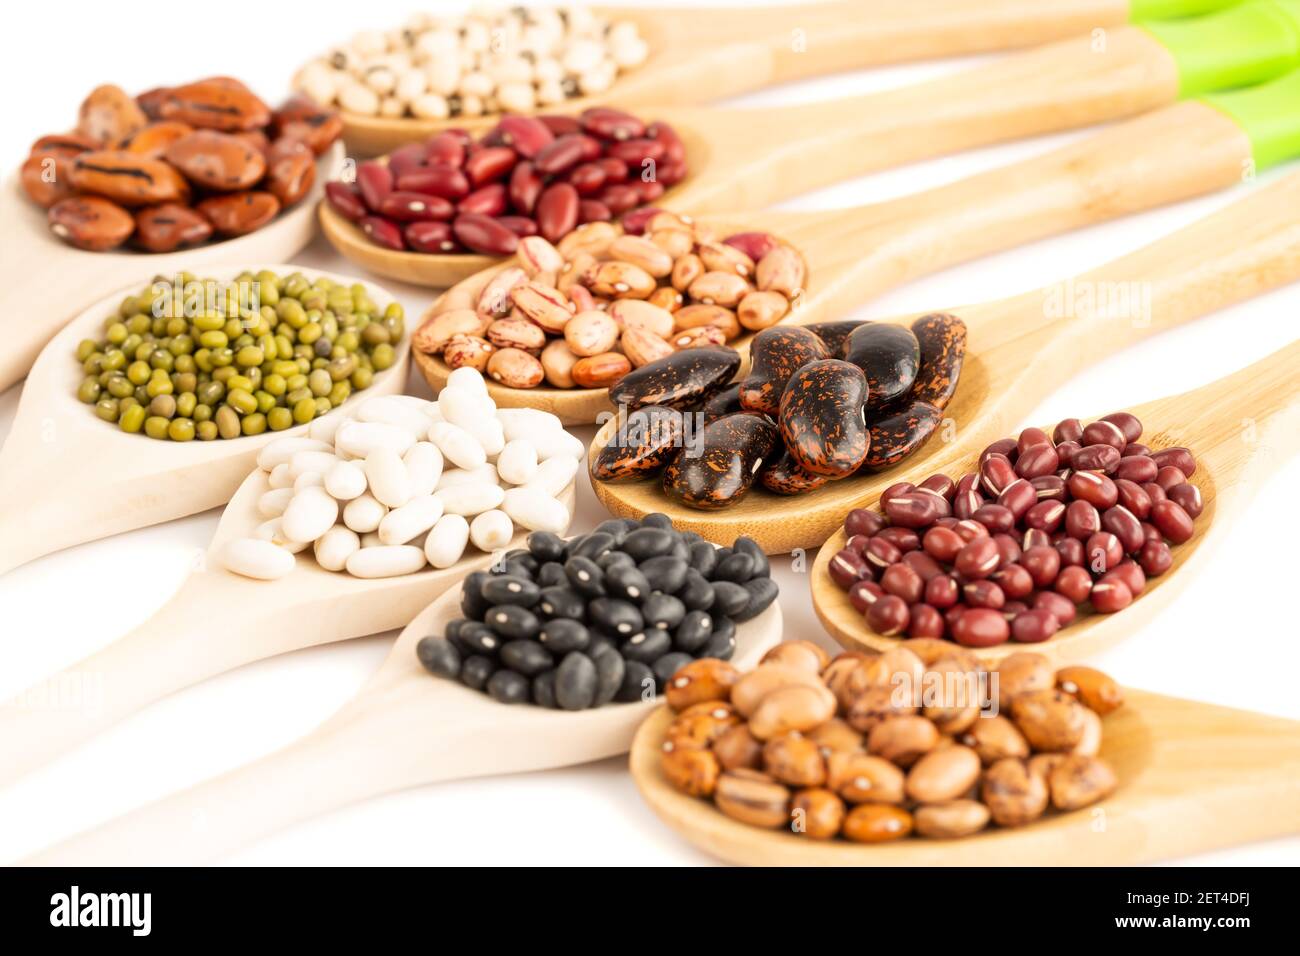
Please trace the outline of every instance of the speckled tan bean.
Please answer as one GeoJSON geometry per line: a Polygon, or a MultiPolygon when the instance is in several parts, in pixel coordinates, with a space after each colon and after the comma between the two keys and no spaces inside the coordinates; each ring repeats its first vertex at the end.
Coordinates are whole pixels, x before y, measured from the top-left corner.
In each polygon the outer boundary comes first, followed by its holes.
{"type": "Polygon", "coordinates": [[[524,351],[514,348],[496,350],[489,358],[487,364],[487,374],[494,380],[511,388],[533,388],[544,379],[544,370],[539,359],[524,351]]]}
{"type": "Polygon", "coordinates": [[[571,352],[581,357],[588,357],[612,351],[619,338],[619,326],[613,318],[604,312],[598,311],[585,311],[575,315],[564,325],[564,338],[571,352]]]}

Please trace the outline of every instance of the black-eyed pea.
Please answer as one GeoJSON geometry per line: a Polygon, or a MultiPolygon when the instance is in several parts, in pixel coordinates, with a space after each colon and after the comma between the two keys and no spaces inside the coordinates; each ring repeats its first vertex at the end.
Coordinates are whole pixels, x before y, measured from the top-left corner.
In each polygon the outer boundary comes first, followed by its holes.
{"type": "Polygon", "coordinates": [[[1009,758],[997,762],[985,771],[981,787],[981,799],[988,808],[993,821],[1002,826],[1017,826],[1027,824],[1041,817],[1048,805],[1049,796],[1047,783],[1041,775],[1032,772],[1024,760],[1009,758]]]}
{"type": "Polygon", "coordinates": [[[924,755],[913,764],[906,777],[906,794],[919,803],[938,803],[962,797],[976,784],[981,771],[981,761],[974,749],[958,744],[952,744],[924,755]]]}
{"type": "Polygon", "coordinates": [[[659,336],[647,330],[639,328],[628,328],[623,333],[618,344],[634,368],[638,368],[673,354],[675,350],[669,343],[659,336]]]}
{"type": "Polygon", "coordinates": [[[696,251],[707,270],[731,273],[747,279],[754,275],[755,263],[747,254],[731,245],[713,241],[700,242],[696,251]]]}
{"type": "Polygon", "coordinates": [[[706,270],[701,259],[696,255],[689,252],[676,258],[671,274],[671,285],[676,291],[684,293],[688,290],[692,283],[705,274],[706,270]]]}
{"type": "Polygon", "coordinates": [[[649,239],[642,236],[622,235],[609,246],[608,254],[611,258],[637,266],[655,278],[663,278],[669,276],[673,267],[673,257],[649,239]]]}
{"type": "Polygon", "coordinates": [[[576,385],[585,388],[608,388],[617,382],[632,369],[629,358],[617,352],[606,352],[593,356],[579,358],[570,371],[576,385]]]}
{"type": "Polygon", "coordinates": [[[669,740],[662,745],[660,763],[662,772],[675,789],[691,796],[706,797],[713,795],[721,771],[718,760],[710,750],[674,742],[669,740]]]}
{"type": "Polygon", "coordinates": [[[905,794],[905,774],[895,765],[881,757],[861,753],[835,752],[826,757],[827,778],[826,785],[849,803],[876,803],[899,804],[903,802],[905,794]]]}
{"type": "Polygon", "coordinates": [[[841,718],[833,718],[806,733],[807,737],[818,745],[825,758],[836,752],[851,753],[864,752],[865,741],[862,735],[841,718]]]}
{"type": "Polygon", "coordinates": [[[706,271],[689,285],[686,293],[697,302],[704,305],[714,305],[733,310],[752,288],[744,278],[734,273],[715,271],[706,271]]]}
{"type": "Polygon", "coordinates": [[[752,735],[745,724],[737,724],[726,731],[714,741],[712,749],[723,769],[728,771],[742,768],[757,770],[762,767],[763,743],[752,735]]]}
{"type": "Polygon", "coordinates": [[[826,780],[826,765],[819,748],[815,742],[799,733],[788,733],[767,741],[763,748],[763,769],[776,780],[791,786],[803,787],[820,786],[826,780]]]}
{"type": "Polygon", "coordinates": [[[872,729],[867,738],[868,752],[888,760],[901,767],[909,767],[922,756],[935,748],[940,741],[940,734],[931,722],[922,717],[913,715],[901,715],[887,718],[872,729]]]}
{"type": "Polygon", "coordinates": [[[513,388],[533,388],[542,382],[545,373],[540,360],[527,352],[516,348],[497,349],[489,358],[486,367],[488,377],[506,386],[513,388]]]}
{"type": "Polygon", "coordinates": [[[1030,747],[1024,736],[1011,720],[1001,715],[981,716],[958,738],[961,743],[974,749],[984,765],[990,765],[1005,758],[1027,758],[1030,754],[1030,747]]]}
{"type": "Polygon", "coordinates": [[[790,809],[792,832],[817,840],[829,840],[839,833],[846,811],[843,800],[831,790],[821,787],[814,787],[797,790],[792,797],[790,809]]]}
{"type": "Polygon", "coordinates": [[[806,669],[815,674],[820,674],[830,661],[825,651],[813,642],[805,640],[782,641],[767,651],[759,663],[778,663],[806,669]]]}
{"type": "Polygon", "coordinates": [[[579,359],[569,348],[564,339],[555,339],[548,343],[539,356],[546,382],[553,387],[566,389],[576,387],[571,371],[579,359]]]}
{"type": "Polygon", "coordinates": [[[612,351],[619,338],[619,328],[617,322],[606,313],[598,310],[581,312],[573,316],[564,327],[564,339],[573,353],[581,357],[588,357],[612,351]]]}
{"type": "Polygon", "coordinates": [[[1012,718],[1036,752],[1069,752],[1083,740],[1088,728],[1088,709],[1069,695],[1054,689],[1032,691],[1018,695],[1012,705],[1012,718]]]}
{"type": "Polygon", "coordinates": [[[457,334],[443,348],[443,360],[452,370],[463,367],[472,367],[481,373],[486,371],[489,360],[496,348],[484,338],[477,336],[457,334]]]}
{"type": "Polygon", "coordinates": [[[765,663],[742,675],[732,687],[731,702],[740,714],[748,718],[752,716],[767,695],[786,686],[797,686],[820,687],[824,686],[818,675],[803,668],[792,667],[781,663],[765,663]]]}
{"type": "Polygon", "coordinates": [[[760,740],[768,740],[791,731],[803,731],[810,730],[834,716],[836,705],[835,697],[823,685],[815,686],[788,686],[777,689],[764,697],[750,717],[749,728],[752,734],[760,740]]]}
{"type": "Polygon", "coordinates": [[[674,262],[681,257],[692,253],[695,243],[694,234],[688,230],[673,228],[664,228],[649,234],[650,241],[657,247],[667,253],[674,262]]]}
{"type": "Polygon", "coordinates": [[[1103,717],[1117,709],[1123,705],[1123,693],[1117,682],[1103,672],[1094,668],[1083,666],[1070,666],[1059,669],[1055,676],[1057,688],[1073,696],[1090,709],[1103,717]]]}
{"type": "Polygon", "coordinates": [[[990,820],[989,808],[977,800],[959,799],[917,807],[913,813],[915,830],[919,836],[942,839],[969,836],[983,829],[990,820]]]}
{"type": "Polygon", "coordinates": [[[670,343],[677,352],[692,348],[714,345],[722,345],[726,343],[727,337],[723,329],[713,326],[706,325],[679,331],[672,336],[670,343]]]}
{"type": "Polygon", "coordinates": [[[717,782],[714,793],[715,804],[722,813],[744,823],[765,828],[775,828],[785,826],[790,820],[789,812],[791,795],[789,789],[765,774],[752,770],[738,769],[721,774],[717,782]]]}
{"type": "Polygon", "coordinates": [[[789,313],[789,302],[779,293],[772,291],[750,291],[744,295],[737,305],[737,319],[743,327],[751,331],[760,331],[776,324],[789,313]]]}
{"type": "Polygon", "coordinates": [[[511,293],[515,288],[526,284],[530,278],[523,268],[509,267],[502,270],[487,283],[478,297],[475,310],[481,319],[486,322],[507,315],[514,304],[511,293]]]}
{"type": "Polygon", "coordinates": [[[605,261],[597,264],[585,274],[582,281],[595,295],[618,299],[626,298],[645,299],[655,290],[657,284],[653,276],[638,266],[619,261],[605,261]]]}
{"type": "Polygon", "coordinates": [[[425,354],[439,354],[453,337],[459,335],[477,336],[482,334],[486,326],[485,321],[472,309],[455,309],[436,314],[425,321],[412,337],[412,345],[416,350],[425,354]]]}
{"type": "Polygon", "coordinates": [[[665,339],[672,334],[674,327],[674,320],[671,312],[647,300],[629,299],[620,299],[609,304],[608,313],[618,324],[620,329],[639,328],[665,339]]]}
{"type": "Polygon", "coordinates": [[[716,701],[729,702],[732,687],[740,677],[739,670],[729,663],[711,657],[694,661],[680,668],[666,685],[665,694],[668,705],[676,712],[703,702],[716,701]]]}
{"type": "Polygon", "coordinates": [[[1013,700],[1022,693],[1050,689],[1055,685],[1055,670],[1050,660],[1041,654],[1030,652],[1017,652],[1009,655],[998,664],[995,670],[1000,710],[1010,713],[1013,700]]]}
{"type": "Polygon", "coordinates": [[[546,335],[542,328],[527,319],[512,318],[494,320],[488,327],[486,334],[487,340],[499,349],[512,348],[538,354],[546,343],[546,335]]]}
{"type": "Polygon", "coordinates": [[[528,319],[547,332],[554,334],[561,333],[574,316],[575,307],[565,294],[556,288],[536,282],[527,282],[513,288],[510,293],[510,298],[514,306],[528,319]]]}
{"type": "Polygon", "coordinates": [[[1082,808],[1107,797],[1116,789],[1118,783],[1115,773],[1105,761],[1091,755],[1070,755],[1061,760],[1051,771],[1048,777],[1048,784],[1052,805],[1058,809],[1066,811],[1082,808]]]}
{"type": "Polygon", "coordinates": [[[774,291],[782,294],[788,300],[793,302],[803,293],[806,276],[806,265],[801,255],[790,246],[779,245],[764,255],[755,268],[756,286],[762,291],[774,291]]]}
{"type": "Polygon", "coordinates": [[[913,819],[909,812],[896,806],[873,804],[863,804],[855,808],[846,815],[842,828],[843,835],[851,841],[863,843],[882,843],[904,838],[913,831],[913,819]]]}

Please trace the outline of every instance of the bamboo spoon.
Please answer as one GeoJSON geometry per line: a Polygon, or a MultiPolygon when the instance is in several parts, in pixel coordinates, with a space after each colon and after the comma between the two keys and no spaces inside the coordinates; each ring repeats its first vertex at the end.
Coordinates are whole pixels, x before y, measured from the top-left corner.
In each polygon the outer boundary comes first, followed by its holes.
{"type": "MultiPolygon", "coordinates": [[[[830,483],[806,495],[782,498],[757,486],[739,503],[718,512],[703,512],[677,505],[664,495],[657,480],[623,484],[592,483],[597,496],[611,513],[623,517],[664,510],[681,530],[693,530],[713,540],[750,534],[771,554],[818,546],[837,531],[849,509],[877,500],[883,489],[907,476],[926,475],[977,454],[989,442],[1010,432],[1037,404],[1074,371],[1147,336],[1300,278],[1300,227],[1292,213],[1300,199],[1300,173],[1293,173],[1200,221],[1135,252],[1078,277],[1005,300],[955,310],[968,326],[967,358],[958,388],[935,437],[899,467],[830,483]],[[1096,314],[1076,316],[1071,310],[1076,292],[1103,295],[1109,290],[1124,290],[1151,297],[1139,313],[1102,305],[1096,314]]],[[[597,434],[589,452],[593,457],[610,438],[617,423],[610,421],[597,434]]],[[[833,310],[818,310],[818,319],[832,316],[833,310]]],[[[1177,419],[1190,429],[1193,418],[1177,419]]]]}
{"type": "Polygon", "coordinates": [[[339,176],[344,164],[344,145],[337,143],[318,159],[315,185],[304,199],[265,227],[245,236],[166,254],[131,252],[86,252],[66,244],[50,233],[45,211],[34,205],[23,192],[16,173],[0,187],[0,219],[6,226],[0,233],[0,287],[4,287],[9,304],[1,320],[7,347],[0,354],[0,392],[27,376],[40,350],[82,305],[128,283],[143,284],[155,275],[208,269],[214,265],[233,262],[286,262],[310,242],[314,233],[313,208],[322,195],[325,183],[339,176]],[[51,294],[58,294],[59,304],[50,301],[51,294]]]}
{"type": "MultiPolygon", "coordinates": [[[[75,396],[82,370],[74,355],[79,340],[101,333],[104,317],[115,312],[124,295],[136,293],[146,278],[97,302],[66,325],[43,349],[28,377],[11,430],[0,452],[0,573],[63,548],[224,505],[252,469],[259,449],[279,436],[304,434],[308,426],[227,440],[179,442],[150,440],[142,434],[129,434],[100,419],[75,396]]],[[[405,386],[409,349],[403,341],[394,366],[374,376],[373,384],[358,397],[400,393],[405,386]]],[[[297,266],[253,264],[246,267],[209,267],[206,271],[218,278],[233,278],[246,268],[287,273],[299,271],[297,266]]],[[[381,287],[367,284],[372,297],[380,308],[395,300],[381,287]]],[[[360,280],[311,269],[310,274],[350,285],[360,280]]]]}
{"type": "Polygon", "coordinates": [[[662,706],[637,731],[630,757],[631,772],[642,795],[662,821],[704,852],[733,863],[750,865],[847,866],[960,866],[1133,865],[1147,863],[1300,832],[1300,722],[1140,691],[1126,691],[1127,705],[1106,718],[1100,755],[1112,765],[1121,784],[1113,796],[1092,807],[1052,816],[1019,828],[987,830],[968,838],[941,840],[912,838],[871,846],[839,841],[820,842],[782,830],[762,830],[728,818],[707,801],[677,792],[662,775],[658,754],[672,714],[662,706]]]}
{"type": "MultiPolygon", "coordinates": [[[[1188,480],[1200,489],[1205,504],[1191,540],[1172,548],[1173,566],[1164,574],[1148,580],[1145,589],[1129,608],[1114,615],[1080,611],[1079,619],[1048,640],[1035,646],[1009,642],[989,648],[970,648],[984,660],[996,660],[1027,647],[1065,661],[1089,658],[1139,630],[1180,594],[1193,577],[1183,567],[1211,553],[1249,503],[1268,475],[1300,450],[1300,383],[1295,374],[1300,365],[1300,340],[1252,366],[1193,391],[1147,403],[1131,410],[1144,423],[1146,440],[1154,449],[1176,446],[1189,447],[1197,461],[1196,473],[1188,480]]],[[[899,639],[874,634],[828,574],[827,563],[846,541],[842,526],[822,547],[812,570],[811,587],[814,609],[827,630],[846,648],[881,651],[897,644],[899,639]]],[[[949,456],[944,464],[906,472],[915,479],[936,471],[957,475],[975,469],[979,454],[963,439],[961,456],[949,456]]],[[[858,501],[858,506],[875,507],[878,491],[858,501]]]]}
{"type": "MultiPolygon", "coordinates": [[[[568,766],[626,753],[636,728],[655,708],[654,701],[610,705],[580,712],[553,711],[530,705],[507,706],[450,681],[434,678],[419,665],[414,647],[423,636],[442,632],[448,622],[459,615],[459,590],[445,593],[406,626],[379,671],[348,704],[309,735],[283,749],[236,770],[108,822],[24,861],[39,865],[74,861],[80,865],[129,860],[135,865],[197,863],[219,857],[289,825],[379,794],[437,782],[568,766]],[[194,825],[202,809],[202,827],[194,825]]],[[[762,614],[737,628],[737,666],[752,667],[767,649],[781,639],[781,612],[775,603],[762,614]]]]}
{"type": "MultiPolygon", "coordinates": [[[[269,489],[268,476],[258,469],[248,476],[225,509],[202,564],[184,582],[169,602],[138,628],[83,661],[0,705],[0,787],[45,763],[168,694],[252,662],[296,650],[403,627],[431,601],[475,570],[487,568],[497,557],[472,550],[452,567],[381,579],[362,579],[323,569],[306,550],[290,574],[276,581],[255,581],[225,570],[216,555],[229,540],[248,536],[266,519],[257,512],[258,499],[269,489]],[[45,699],[39,688],[73,681],[92,673],[104,688],[103,706],[90,711],[59,707],[37,708],[25,702],[45,699]]],[[[573,483],[560,496],[572,516],[576,496],[573,483]]],[[[518,533],[508,547],[522,547],[527,532],[518,533]]]]}
{"type": "MultiPolygon", "coordinates": [[[[749,9],[634,10],[619,8],[598,11],[610,19],[634,21],[653,52],[643,65],[621,76],[612,88],[598,97],[580,97],[546,108],[544,112],[574,113],[604,102],[630,108],[655,103],[690,103],[729,96],[812,76],[909,60],[1029,46],[1106,27],[1113,36],[1126,20],[1191,15],[1227,5],[1236,0],[1174,0],[1170,2],[1092,0],[920,0],[902,4],[879,0],[868,3],[857,1],[749,9]]],[[[344,112],[345,138],[354,155],[376,155],[451,127],[482,129],[498,121],[499,115],[432,120],[380,117],[344,112]]]]}

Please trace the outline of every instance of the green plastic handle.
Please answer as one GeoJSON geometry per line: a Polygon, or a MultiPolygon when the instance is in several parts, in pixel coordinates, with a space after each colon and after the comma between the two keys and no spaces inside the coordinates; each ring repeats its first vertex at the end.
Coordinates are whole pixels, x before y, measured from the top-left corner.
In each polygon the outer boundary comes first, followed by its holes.
{"type": "Polygon", "coordinates": [[[1130,19],[1134,21],[1152,19],[1173,19],[1200,15],[1239,3],[1242,0],[1130,0],[1130,19]]]}
{"type": "Polygon", "coordinates": [[[1170,51],[1177,65],[1181,96],[1194,96],[1213,91],[1253,85],[1274,78],[1300,65],[1300,0],[1254,0],[1231,9],[1189,20],[1144,23],[1140,25],[1170,51]]]}
{"type": "Polygon", "coordinates": [[[1222,111],[1238,123],[1250,139],[1255,167],[1260,170],[1300,156],[1300,69],[1254,88],[1224,92],[1203,97],[1202,101],[1222,111]]]}

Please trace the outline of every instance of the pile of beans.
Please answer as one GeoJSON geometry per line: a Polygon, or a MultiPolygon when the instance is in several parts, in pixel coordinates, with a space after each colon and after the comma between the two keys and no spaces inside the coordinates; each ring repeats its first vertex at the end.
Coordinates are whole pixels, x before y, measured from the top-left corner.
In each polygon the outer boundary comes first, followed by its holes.
{"type": "Polygon", "coordinates": [[[730,659],[736,648],[736,625],[758,616],[776,600],[778,589],[763,551],[750,538],[738,538],[732,548],[720,548],[691,533],[678,533],[663,514],[639,520],[610,519],[591,533],[566,541],[553,534],[536,532],[528,536],[526,548],[508,553],[498,567],[466,577],[461,596],[462,618],[450,622],[443,636],[426,636],[416,646],[420,662],[435,675],[457,680],[504,703],[530,702],[545,707],[576,711],[617,701],[647,700],[674,683],[680,669],[730,659]]]}
{"type": "Polygon", "coordinates": [[[682,351],[731,341],[743,333],[770,327],[786,316],[803,291],[807,271],[800,253],[765,233],[744,233],[717,239],[706,229],[673,213],[654,211],[630,221],[636,235],[606,223],[589,223],[568,234],[557,246],[537,235],[520,240],[516,264],[501,271],[483,288],[474,309],[453,309],[432,315],[412,338],[417,351],[441,356],[451,368],[470,366],[484,370],[493,379],[509,387],[599,388],[613,386],[635,368],[650,376],[660,361],[682,351]]]}
{"type": "Polygon", "coordinates": [[[317,157],[339,137],[343,127],[338,115],[298,96],[273,111],[238,80],[218,76],[173,88],[157,88],[134,98],[113,84],[98,87],[82,102],[75,130],[39,138],[21,169],[21,182],[32,201],[46,210],[51,231],[69,244],[90,251],[108,251],[128,242],[149,253],[162,253],[204,242],[213,236],[227,238],[248,234],[267,224],[283,209],[298,203],[314,185],[317,157]]]}
{"type": "Polygon", "coordinates": [[[1009,828],[1030,823],[1053,811],[1072,812],[1106,798],[1117,786],[1116,774],[1100,756],[1102,718],[1123,704],[1122,691],[1107,675],[1086,666],[1055,669],[1045,656],[1021,652],[1007,657],[990,676],[968,652],[942,641],[920,638],[875,657],[847,651],[830,661],[819,647],[803,640],[775,646],[756,669],[743,675],[722,662],[701,661],[682,668],[667,687],[667,702],[676,714],[662,745],[661,766],[664,776],[681,793],[711,799],[721,813],[747,824],[772,830],[784,828],[809,839],[880,843],[908,837],[955,838],[972,835],[990,824],[1009,828]]]}
{"type": "Polygon", "coordinates": [[[227,283],[182,273],[171,282],[159,280],[124,301],[103,323],[103,339],[82,339],[75,353],[85,372],[76,397],[95,408],[96,415],[128,432],[177,441],[227,439],[282,430],[312,421],[371,385],[374,374],[393,366],[404,330],[404,309],[394,301],[381,310],[361,283],[348,288],[323,277],[312,279],[298,272],[284,277],[265,271],[244,273],[227,283]]]}
{"type": "Polygon", "coordinates": [[[356,224],[373,243],[388,249],[440,254],[473,253],[495,256],[513,255],[522,236],[539,235],[554,243],[585,222],[610,221],[655,200],[688,174],[684,144],[666,123],[646,124],[628,113],[596,107],[577,116],[506,117],[476,142],[464,130],[449,130],[396,150],[385,159],[360,163],[355,182],[329,183],[325,192],[333,209],[356,224]]]}
{"type": "Polygon", "coordinates": [[[851,511],[844,525],[848,543],[829,562],[829,573],[877,634],[951,639],[966,646],[987,647],[1010,640],[1032,643],[1044,641],[1075,620],[1078,606],[1088,602],[1096,612],[1113,613],[1126,607],[1143,592],[1147,579],[1167,572],[1173,561],[1170,545],[1186,543],[1203,508],[1200,490],[1188,481],[1197,468],[1193,455],[1182,446],[1153,451],[1141,443],[1142,423],[1130,413],[1115,413],[1085,426],[1077,419],[1062,420],[1051,435],[1035,427],[989,445],[980,455],[978,470],[954,480],[939,473],[916,485],[905,482],[891,486],[880,496],[883,514],[864,509],[851,511]]]}
{"type": "Polygon", "coordinates": [[[334,104],[351,113],[397,118],[407,116],[433,120],[507,112],[523,112],[560,103],[569,98],[601,94],[612,86],[619,73],[641,65],[650,51],[631,21],[612,22],[582,7],[548,8],[513,7],[507,10],[484,9],[465,16],[418,14],[397,30],[363,32],[299,70],[294,87],[322,104],[334,104]]]}
{"type": "Polygon", "coordinates": [[[660,475],[666,496],[691,508],[714,511],[737,503],[757,483],[775,494],[792,495],[814,490],[833,480],[892,467],[929,440],[956,388],[965,354],[966,329],[960,318],[935,313],[917,320],[911,327],[867,322],[765,327],[751,341],[751,369],[744,379],[728,387],[741,362],[735,351],[713,348],[668,355],[629,374],[611,392],[610,398],[622,411],[618,427],[590,465],[593,480],[609,482],[640,480],[660,475]]]}
{"type": "Polygon", "coordinates": [[[470,545],[487,554],[507,546],[518,528],[562,533],[571,521],[567,506],[558,498],[575,477],[584,446],[563,430],[556,416],[532,410],[497,410],[477,372],[466,370],[453,375],[435,403],[408,396],[373,397],[358,407],[355,419],[326,419],[314,424],[306,437],[283,437],[261,449],[257,461],[271,488],[260,497],[257,510],[266,520],[250,537],[231,540],[219,554],[226,569],[253,578],[274,580],[294,570],[294,555],[311,547],[319,566],[363,578],[388,577],[453,566],[470,545]]]}

